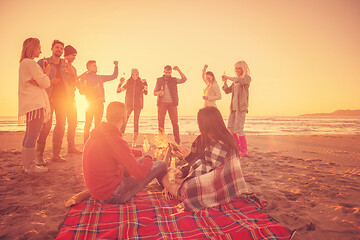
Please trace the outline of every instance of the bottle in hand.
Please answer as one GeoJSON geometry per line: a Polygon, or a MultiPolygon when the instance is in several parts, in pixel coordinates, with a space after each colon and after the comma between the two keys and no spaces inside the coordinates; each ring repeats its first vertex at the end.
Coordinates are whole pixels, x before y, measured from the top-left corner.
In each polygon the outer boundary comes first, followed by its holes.
{"type": "Polygon", "coordinates": [[[144,135],[144,139],[143,148],[144,153],[148,152],[150,148],[150,145],[148,141],[147,135],[144,135]]]}
{"type": "Polygon", "coordinates": [[[146,81],[146,79],[142,79],[142,82],[144,87],[144,91],[147,91],[148,89],[148,85],[146,81]]]}
{"type": "Polygon", "coordinates": [[[175,182],[175,168],[176,170],[175,158],[171,156],[170,157],[170,164],[169,179],[170,182],[173,183],[175,182]]]}

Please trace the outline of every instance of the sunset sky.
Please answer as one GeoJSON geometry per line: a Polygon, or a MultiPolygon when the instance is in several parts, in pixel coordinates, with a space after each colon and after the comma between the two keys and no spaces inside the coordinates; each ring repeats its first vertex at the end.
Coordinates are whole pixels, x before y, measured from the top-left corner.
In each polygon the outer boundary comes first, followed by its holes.
{"type": "MultiPolygon", "coordinates": [[[[360,1],[354,0],[285,0],[269,1],[263,0],[233,1],[155,0],[121,1],[117,0],[97,1],[93,0],[75,1],[0,0],[0,80],[0,116],[17,116],[18,63],[23,41],[30,36],[40,38],[43,53],[39,57],[51,56],[51,43],[55,38],[75,47],[79,52],[74,64],[80,74],[86,70],[85,63],[92,58],[98,62],[98,74],[112,74],[114,60],[118,60],[120,75],[124,72],[128,78],[132,67],[139,68],[141,78],[146,78],[149,84],[150,93],[145,98],[145,106],[142,115],[153,116],[157,115],[156,98],[152,94],[157,77],[162,75],[163,67],[168,64],[179,66],[189,80],[178,87],[180,98],[179,115],[184,116],[196,115],[198,109],[203,106],[202,93],[205,86],[201,78],[201,71],[205,63],[209,65],[209,70],[214,72],[221,87],[221,75],[225,70],[228,75],[234,75],[233,65],[236,61],[244,60],[248,63],[251,73],[250,98],[249,115],[254,116],[293,116],[307,113],[330,112],[339,109],[360,109],[360,1]]],[[[106,101],[124,101],[124,93],[117,95],[116,90],[120,76],[115,81],[105,83],[106,101]]],[[[228,115],[231,96],[222,93],[223,99],[217,102],[219,108],[224,115],[228,115]]],[[[79,118],[84,116],[84,96],[77,94],[79,118]]],[[[174,76],[179,77],[179,73],[173,72],[174,76]]]]}

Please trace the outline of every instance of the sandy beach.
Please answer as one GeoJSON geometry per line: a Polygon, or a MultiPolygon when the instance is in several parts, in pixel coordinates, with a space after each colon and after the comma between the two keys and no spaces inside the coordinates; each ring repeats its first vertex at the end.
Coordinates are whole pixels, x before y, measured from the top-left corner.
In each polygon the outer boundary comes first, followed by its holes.
{"type": "MultiPolygon", "coordinates": [[[[311,135],[271,136],[249,135],[247,139],[249,147],[249,157],[242,158],[241,162],[246,181],[254,193],[263,201],[269,203],[263,210],[283,225],[297,232],[293,239],[360,239],[360,135],[311,135]]],[[[21,161],[21,143],[24,132],[0,132],[0,167],[1,171],[0,194],[0,239],[54,239],[57,235],[69,209],[63,205],[74,194],[86,189],[83,182],[82,173],[81,155],[66,155],[66,135],[64,138],[62,155],[66,158],[66,162],[49,162],[49,171],[41,175],[31,175],[23,173],[21,161]]],[[[196,136],[192,135],[182,135],[182,144],[189,147],[196,136]]],[[[51,137],[49,136],[45,154],[46,159],[51,157],[51,137]]],[[[77,148],[83,149],[82,136],[79,132],[76,137],[77,148]]],[[[130,141],[132,134],[125,134],[125,140],[130,141]]],[[[150,134],[149,139],[151,144],[154,136],[150,134]]],[[[142,143],[143,136],[141,134],[138,143],[142,143]]]]}

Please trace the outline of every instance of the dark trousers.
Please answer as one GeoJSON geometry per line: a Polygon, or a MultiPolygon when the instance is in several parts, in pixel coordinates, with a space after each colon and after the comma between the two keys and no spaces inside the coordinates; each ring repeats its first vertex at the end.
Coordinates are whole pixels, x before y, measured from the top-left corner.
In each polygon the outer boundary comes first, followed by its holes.
{"type": "MultiPolygon", "coordinates": [[[[138,133],[139,131],[139,119],[141,111],[141,109],[137,109],[127,108],[127,121],[128,121],[129,118],[132,112],[134,111],[134,133],[138,133]]],[[[125,131],[125,130],[127,123],[128,122],[126,122],[123,126],[121,132],[124,133],[125,131]]]]}
{"type": "Polygon", "coordinates": [[[43,108],[32,111],[26,114],[26,130],[22,145],[25,148],[34,148],[36,144],[36,141],[38,137],[44,121],[44,110],[43,108]],[[34,115],[31,117],[29,116],[34,115]]]}
{"type": "Polygon", "coordinates": [[[68,147],[74,147],[75,145],[75,136],[77,124],[77,110],[76,103],[75,99],[73,99],[69,101],[67,115],[67,121],[68,125],[67,130],[67,137],[68,147]]]}
{"type": "Polygon", "coordinates": [[[85,144],[88,138],[89,138],[89,134],[93,119],[94,117],[95,127],[95,128],[100,124],[103,116],[104,106],[103,102],[91,102],[93,103],[89,103],[89,107],[87,109],[85,113],[85,118],[84,137],[84,142],[85,144]]]}
{"type": "Polygon", "coordinates": [[[166,175],[167,171],[167,164],[163,161],[157,161],[153,162],[153,166],[145,178],[141,180],[137,180],[124,170],[124,174],[122,179],[110,197],[101,203],[108,204],[122,204],[128,201],[145,187],[149,183],[156,177],[158,181],[161,185],[161,179],[166,175]]]}
{"type": "Polygon", "coordinates": [[[175,141],[178,144],[180,144],[180,138],[179,131],[178,118],[177,105],[176,107],[173,103],[169,103],[161,102],[158,105],[158,123],[159,131],[164,131],[164,127],[165,121],[166,112],[168,112],[173,128],[173,133],[175,141]]]}
{"type": "Polygon", "coordinates": [[[44,123],[41,130],[38,138],[37,143],[45,145],[48,134],[49,135],[52,125],[52,120],[54,111],[55,112],[56,122],[53,134],[53,140],[52,138],[53,146],[53,151],[55,147],[55,149],[60,150],[65,130],[66,119],[67,113],[67,103],[65,102],[61,102],[51,101],[50,103],[51,109],[50,120],[44,123]]]}

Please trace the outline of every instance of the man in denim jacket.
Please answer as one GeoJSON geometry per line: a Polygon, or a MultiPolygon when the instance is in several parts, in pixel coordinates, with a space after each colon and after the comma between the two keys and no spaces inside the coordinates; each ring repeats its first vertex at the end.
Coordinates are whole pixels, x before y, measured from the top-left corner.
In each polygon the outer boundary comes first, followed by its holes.
{"type": "Polygon", "coordinates": [[[51,70],[49,77],[52,83],[50,87],[46,89],[49,97],[51,109],[51,116],[49,121],[44,124],[40,132],[37,142],[37,156],[36,161],[38,165],[47,165],[43,158],[43,154],[46,143],[47,136],[48,136],[52,126],[52,115],[55,110],[56,122],[54,130],[52,142],[53,146],[52,148],[53,152],[52,161],[66,161],[60,154],[63,136],[64,136],[66,119],[66,109],[71,93],[71,87],[69,75],[67,73],[65,60],[61,59],[64,49],[64,43],[58,40],[54,40],[52,44],[52,57],[42,59],[37,62],[42,68],[44,64],[50,64],[51,70]]]}

